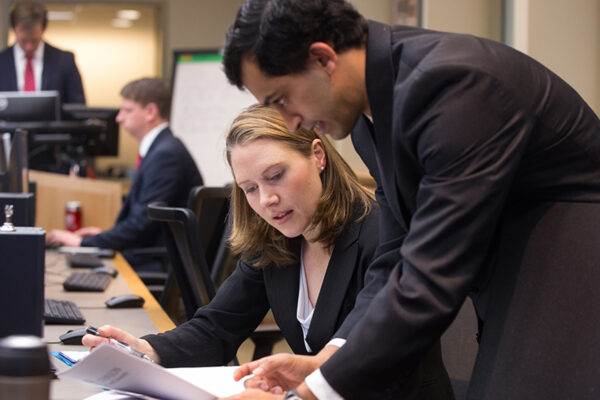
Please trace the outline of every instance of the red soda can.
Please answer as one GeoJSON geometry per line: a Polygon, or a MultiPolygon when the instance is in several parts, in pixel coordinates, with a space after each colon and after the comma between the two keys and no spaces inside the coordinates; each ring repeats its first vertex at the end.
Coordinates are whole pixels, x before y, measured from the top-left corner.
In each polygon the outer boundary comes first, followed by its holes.
{"type": "Polygon", "coordinates": [[[73,232],[81,228],[82,224],[82,213],[81,202],[77,201],[70,201],[66,203],[65,220],[65,225],[67,230],[73,232]]]}

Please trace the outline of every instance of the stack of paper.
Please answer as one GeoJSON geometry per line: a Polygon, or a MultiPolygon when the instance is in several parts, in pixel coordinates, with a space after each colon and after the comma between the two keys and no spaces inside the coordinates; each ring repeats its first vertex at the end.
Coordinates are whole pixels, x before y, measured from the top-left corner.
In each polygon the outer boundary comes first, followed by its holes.
{"type": "Polygon", "coordinates": [[[229,396],[244,390],[243,383],[234,381],[233,376],[234,367],[184,368],[167,369],[126,352],[108,344],[102,344],[72,367],[58,374],[60,379],[67,378],[77,379],[111,389],[163,399],[192,400],[211,400],[216,398],[229,396]]]}

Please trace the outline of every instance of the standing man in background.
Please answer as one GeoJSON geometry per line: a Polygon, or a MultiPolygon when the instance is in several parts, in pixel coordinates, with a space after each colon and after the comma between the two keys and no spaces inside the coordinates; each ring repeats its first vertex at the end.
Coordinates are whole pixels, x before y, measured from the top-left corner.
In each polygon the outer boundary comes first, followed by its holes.
{"type": "MultiPolygon", "coordinates": [[[[599,279],[598,270],[576,259],[565,260],[564,268],[551,265],[536,253],[535,266],[522,275],[519,262],[509,259],[516,248],[504,245],[507,238],[526,243],[534,236],[513,223],[522,212],[561,203],[573,207],[600,207],[600,120],[574,89],[538,62],[502,44],[481,38],[367,21],[345,0],[246,0],[229,31],[224,50],[224,69],[231,83],[249,90],[260,102],[278,109],[291,131],[304,127],[341,139],[352,133],[353,144],[377,183],[376,197],[381,209],[379,246],[373,264],[395,265],[387,284],[372,300],[366,313],[349,334],[346,343],[321,366],[298,356],[276,355],[249,363],[236,371],[236,378],[252,373],[263,387],[290,389],[284,399],[411,399],[411,386],[418,377],[417,363],[451,323],[467,296],[473,299],[479,322],[479,354],[468,395],[468,399],[594,399],[598,392],[598,306],[594,297],[599,279]],[[527,317],[520,327],[539,323],[535,339],[503,325],[506,314],[516,308],[527,317]],[[536,301],[512,295],[515,288],[537,287],[542,279],[551,284],[539,286],[536,301]],[[506,369],[496,369],[495,356],[500,351],[507,355],[506,369]],[[525,349],[501,347],[501,340],[512,340],[525,349]],[[497,392],[486,389],[493,378],[497,392]]],[[[562,222],[581,234],[586,232],[578,220],[562,215],[562,222]]],[[[278,398],[271,394],[254,390],[232,398],[278,398]]],[[[552,248],[559,233],[542,244],[552,248]]],[[[365,300],[362,289],[357,304],[365,300]]]]}
{"type": "Polygon", "coordinates": [[[119,250],[136,271],[160,271],[160,264],[156,261],[150,261],[145,257],[137,257],[132,250],[145,247],[164,246],[159,223],[148,218],[146,214],[147,204],[154,202],[165,202],[170,206],[185,207],[189,193],[194,186],[202,185],[203,181],[194,161],[182,142],[172,134],[168,124],[171,104],[171,96],[169,88],[160,78],[143,78],[127,84],[121,91],[122,101],[119,113],[116,118],[117,122],[136,139],[140,141],[136,176],[128,196],[120,212],[114,227],[103,232],[98,227],[85,227],[75,232],[60,230],[52,230],[47,236],[47,243],[71,246],[92,246],[119,250]]]}
{"type": "Polygon", "coordinates": [[[0,91],[25,91],[56,90],[60,92],[61,103],[86,103],[80,74],[76,65],[73,53],[61,50],[43,41],[43,36],[48,21],[46,8],[43,4],[31,2],[19,2],[14,5],[10,15],[10,23],[16,37],[16,43],[0,53],[0,91]]]}

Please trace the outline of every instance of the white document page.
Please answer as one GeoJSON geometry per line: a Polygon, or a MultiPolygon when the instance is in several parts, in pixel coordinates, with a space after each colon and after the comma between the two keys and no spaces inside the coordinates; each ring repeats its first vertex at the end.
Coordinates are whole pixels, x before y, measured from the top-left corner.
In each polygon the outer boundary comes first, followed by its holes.
{"type": "Polygon", "coordinates": [[[126,391],[164,399],[193,400],[211,400],[219,396],[227,396],[244,391],[243,383],[233,381],[233,372],[236,367],[186,368],[166,369],[108,344],[102,344],[86,357],[73,366],[57,374],[60,379],[67,378],[77,379],[102,386],[107,388],[126,391]]]}
{"type": "Polygon", "coordinates": [[[220,367],[209,367],[187,368],[170,368],[166,370],[188,382],[192,383],[213,394],[219,397],[228,397],[244,391],[243,381],[236,382],[233,377],[233,373],[239,367],[235,366],[227,367],[224,366],[220,367]]]}
{"type": "Polygon", "coordinates": [[[132,400],[136,399],[151,400],[162,400],[156,398],[139,394],[127,394],[124,392],[122,392],[111,390],[107,391],[103,391],[94,395],[88,397],[83,400],[132,400]]]}

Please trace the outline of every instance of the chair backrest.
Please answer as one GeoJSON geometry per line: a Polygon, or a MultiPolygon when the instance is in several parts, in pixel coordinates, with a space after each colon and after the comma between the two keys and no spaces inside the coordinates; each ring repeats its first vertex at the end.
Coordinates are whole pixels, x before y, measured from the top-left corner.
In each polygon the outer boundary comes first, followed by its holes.
{"type": "Polygon", "coordinates": [[[520,399],[597,399],[600,392],[600,347],[597,342],[600,337],[600,216],[600,204],[590,203],[561,202],[529,205],[523,201],[517,209],[508,211],[501,225],[494,274],[490,281],[489,296],[478,354],[467,398],[481,400],[520,399]]]}
{"type": "Polygon", "coordinates": [[[186,208],[168,207],[163,203],[150,203],[147,208],[147,214],[150,219],[163,222],[163,227],[172,233],[165,235],[167,249],[171,263],[172,270],[180,290],[188,320],[192,317],[198,308],[209,303],[215,295],[215,289],[204,254],[203,249],[196,244],[200,242],[196,218],[193,212],[186,208]]]}
{"type": "Polygon", "coordinates": [[[231,215],[228,215],[224,232],[220,241],[211,270],[211,277],[213,282],[217,288],[220,287],[224,280],[228,278],[232,274],[236,267],[239,256],[235,255],[231,250],[228,241],[228,239],[232,224],[232,220],[231,215]]]}
{"type": "Polygon", "coordinates": [[[206,258],[207,263],[211,269],[213,265],[224,235],[226,234],[226,223],[229,210],[229,198],[231,190],[231,186],[228,185],[219,187],[197,186],[191,189],[188,199],[188,208],[193,211],[196,217],[199,234],[199,239],[206,258]]]}
{"type": "Polygon", "coordinates": [[[232,254],[227,241],[230,231],[232,222],[230,212],[229,214],[231,186],[227,185],[218,187],[197,186],[191,190],[188,200],[188,206],[196,215],[200,239],[210,269],[212,281],[217,289],[236,267],[237,257],[232,254]]]}

